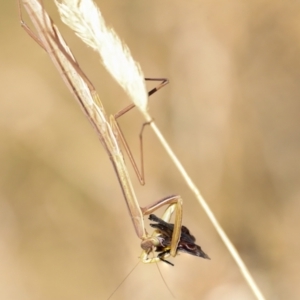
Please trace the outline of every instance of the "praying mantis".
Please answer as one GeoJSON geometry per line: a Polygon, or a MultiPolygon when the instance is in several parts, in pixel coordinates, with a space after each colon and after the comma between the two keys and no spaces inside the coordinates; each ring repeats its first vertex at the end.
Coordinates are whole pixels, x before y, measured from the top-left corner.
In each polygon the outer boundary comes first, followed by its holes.
{"type": "MultiPolygon", "coordinates": [[[[118,118],[135,106],[133,104],[124,109],[118,114],[107,117],[104,108],[96,91],[93,85],[82,70],[62,36],[50,17],[44,8],[38,0],[18,0],[20,20],[22,26],[25,30],[49,55],[65,83],[74,96],[81,108],[96,131],[99,139],[110,159],[117,177],[136,233],[141,242],[142,252],[140,258],[143,263],[151,263],[162,261],[174,265],[165,259],[170,256],[175,257],[178,251],[184,252],[189,254],[207,259],[209,259],[208,255],[202,251],[201,247],[195,244],[195,239],[187,228],[182,225],[182,218],[183,212],[182,208],[183,202],[182,198],[178,195],[168,196],[145,207],[140,207],[139,203],[136,197],[130,177],[125,164],[123,154],[121,150],[121,143],[125,149],[141,183],[144,184],[144,175],[143,164],[140,172],[128,146],[117,121],[118,118]],[[23,5],[29,16],[36,30],[37,35],[33,32],[23,20],[22,15],[21,4],[23,5]],[[145,230],[144,217],[150,214],[150,220],[156,223],[149,224],[155,229],[151,235],[145,230]],[[161,219],[152,214],[155,210],[168,204],[168,206],[161,219]],[[151,257],[148,255],[154,251],[160,252],[157,257],[151,257]],[[175,220],[174,224],[168,223],[174,212],[175,220]]],[[[159,85],[148,92],[149,97],[168,83],[168,80],[163,78],[145,78],[145,80],[156,81],[160,81],[159,85]]],[[[142,136],[140,134],[141,150],[142,150],[142,136]]],[[[141,161],[143,161],[142,151],[141,152],[141,161]]],[[[141,134],[143,130],[145,123],[142,129],[141,134]]]]}

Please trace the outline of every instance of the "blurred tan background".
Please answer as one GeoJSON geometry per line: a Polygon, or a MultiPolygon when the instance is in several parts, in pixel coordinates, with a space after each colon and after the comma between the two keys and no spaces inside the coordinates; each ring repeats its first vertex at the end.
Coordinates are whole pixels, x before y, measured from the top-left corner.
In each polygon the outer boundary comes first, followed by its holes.
{"type": "MultiPolygon", "coordinates": [[[[129,46],[135,59],[140,62],[146,77],[168,77],[171,83],[150,100],[152,115],[206,199],[241,255],[267,299],[300,299],[300,242],[299,235],[300,217],[300,158],[300,3],[295,1],[264,0],[256,1],[135,1],[97,1],[106,20],[129,46]]],[[[44,51],[20,28],[15,1],[0,0],[0,73],[1,79],[0,144],[0,299],[106,299],[139,261],[140,243],[135,234],[110,162],[96,136],[44,51]]],[[[164,152],[151,130],[146,130],[145,168],[147,184],[143,189],[132,175],[141,206],[176,192],[184,197],[184,224],[189,227],[203,249],[213,260],[209,261],[182,254],[173,260],[175,267],[160,263],[159,267],[165,280],[177,299],[254,299],[238,269],[199,205],[164,152]]],[[[45,6],[59,27],[82,67],[95,85],[108,113],[115,113],[129,103],[124,93],[102,67],[97,56],[60,22],[52,1],[44,1],[45,6]]],[[[162,279],[156,265],[144,265],[140,263],[111,299],[173,299],[162,279]]],[[[124,117],[121,123],[130,144],[138,157],[138,134],[143,121],[136,110],[124,117]]]]}

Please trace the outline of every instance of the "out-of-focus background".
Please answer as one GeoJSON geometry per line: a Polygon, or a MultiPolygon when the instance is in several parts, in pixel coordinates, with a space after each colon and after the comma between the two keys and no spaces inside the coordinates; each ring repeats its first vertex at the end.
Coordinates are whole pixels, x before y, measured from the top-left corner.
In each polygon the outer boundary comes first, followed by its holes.
{"type": "MultiPolygon", "coordinates": [[[[150,99],[151,114],[199,188],[235,246],[267,299],[300,299],[300,237],[300,158],[300,4],[295,1],[264,0],[256,1],[154,1],[117,0],[113,1],[97,1],[106,20],[129,46],[147,77],[168,77],[171,83],[150,99]]],[[[138,262],[140,247],[129,217],[112,166],[95,133],[62,81],[47,55],[19,26],[16,1],[1,0],[0,6],[0,62],[1,66],[0,127],[0,299],[74,299],[107,299],[138,262]]],[[[160,262],[160,271],[176,299],[254,299],[241,274],[204,213],[149,128],[145,133],[145,153],[146,187],[140,187],[134,175],[132,179],[142,206],[171,194],[181,194],[184,200],[184,224],[189,227],[203,249],[213,260],[209,261],[183,254],[173,259],[175,268],[160,262]]],[[[124,93],[102,67],[97,56],[61,23],[52,1],[44,1],[44,5],[60,29],[83,69],[95,85],[108,113],[115,113],[129,103],[124,93]]],[[[162,279],[156,264],[146,265],[139,263],[111,299],[173,299],[162,279]]],[[[121,120],[123,131],[138,158],[138,136],[143,120],[137,111],[132,111],[121,120]]],[[[28,17],[24,15],[26,22],[32,27],[28,17]]]]}

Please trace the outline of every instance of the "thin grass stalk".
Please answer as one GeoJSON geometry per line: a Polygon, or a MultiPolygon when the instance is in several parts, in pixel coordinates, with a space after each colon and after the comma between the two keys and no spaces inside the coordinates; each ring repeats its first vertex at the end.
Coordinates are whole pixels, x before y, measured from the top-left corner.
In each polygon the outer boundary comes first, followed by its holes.
{"type": "Polygon", "coordinates": [[[183,166],[170,147],[148,112],[147,101],[145,97],[147,93],[144,83],[144,77],[140,67],[133,59],[128,48],[118,37],[116,33],[112,29],[107,27],[99,9],[92,0],[64,0],[60,2],[54,0],[59,10],[62,21],[72,29],[82,40],[86,44],[99,53],[103,64],[108,71],[123,88],[133,102],[140,110],[147,121],[152,121],[150,125],[157,137],[189,187],[202,207],[239,268],[247,283],[257,299],[261,300],[265,299],[242,259],[226,234],[220,225],[212,211],[183,166]]]}

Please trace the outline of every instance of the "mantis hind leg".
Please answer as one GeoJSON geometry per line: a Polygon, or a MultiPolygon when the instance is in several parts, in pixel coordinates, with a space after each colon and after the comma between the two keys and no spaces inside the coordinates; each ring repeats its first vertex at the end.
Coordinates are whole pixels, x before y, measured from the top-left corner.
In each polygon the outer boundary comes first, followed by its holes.
{"type": "MultiPolygon", "coordinates": [[[[143,133],[145,126],[149,125],[152,122],[147,122],[143,124],[139,135],[140,145],[140,168],[139,168],[128,144],[122,131],[117,119],[124,115],[136,106],[132,104],[121,110],[113,116],[113,119],[115,135],[119,138],[122,143],[130,161],[133,167],[139,181],[141,185],[145,184],[144,166],[144,162],[143,139],[143,133]]],[[[168,79],[164,78],[145,78],[146,81],[159,81],[160,83],[155,87],[148,92],[148,97],[149,97],[169,83],[168,79]]]]}

